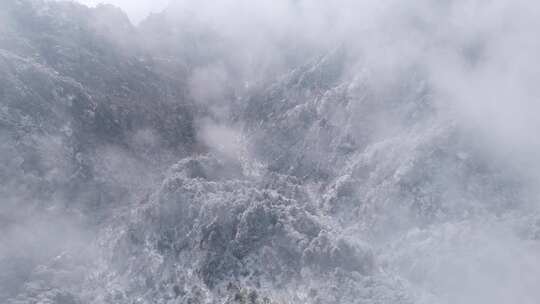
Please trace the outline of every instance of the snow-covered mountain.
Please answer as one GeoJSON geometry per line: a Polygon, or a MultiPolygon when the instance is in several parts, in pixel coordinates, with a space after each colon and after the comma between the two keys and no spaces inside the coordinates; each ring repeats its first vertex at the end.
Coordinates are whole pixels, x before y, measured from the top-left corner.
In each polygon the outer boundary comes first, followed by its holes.
{"type": "Polygon", "coordinates": [[[0,292],[1,303],[435,303],[537,303],[540,298],[540,216],[538,200],[536,113],[536,44],[529,40],[537,33],[535,5],[526,1],[422,1],[411,6],[391,0],[367,4],[341,0],[332,5],[315,1],[262,1],[256,4],[238,0],[218,3],[179,1],[134,27],[120,9],[106,5],[91,9],[73,2],[32,0],[3,0],[0,4],[0,292]],[[515,70],[508,67],[506,59],[513,58],[515,70]]]}

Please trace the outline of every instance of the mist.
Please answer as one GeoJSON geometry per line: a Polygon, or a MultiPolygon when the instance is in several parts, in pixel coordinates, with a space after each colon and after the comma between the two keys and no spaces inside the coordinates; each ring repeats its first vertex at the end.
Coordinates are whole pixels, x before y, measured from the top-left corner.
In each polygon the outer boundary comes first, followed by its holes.
{"type": "Polygon", "coordinates": [[[149,15],[153,13],[157,13],[161,11],[168,5],[169,1],[167,0],[139,0],[135,1],[123,0],[73,0],[88,6],[94,7],[101,4],[108,4],[116,6],[122,9],[129,17],[132,22],[136,24],[145,19],[149,15]]]}
{"type": "Polygon", "coordinates": [[[0,299],[13,303],[299,303],[444,303],[450,304],[537,303],[539,299],[540,250],[540,138],[540,92],[536,84],[540,79],[540,4],[527,0],[422,0],[408,3],[396,0],[366,1],[339,0],[109,1],[78,1],[7,1],[0,10],[0,139],[0,175],[3,180],[0,195],[0,272],[0,299]]]}

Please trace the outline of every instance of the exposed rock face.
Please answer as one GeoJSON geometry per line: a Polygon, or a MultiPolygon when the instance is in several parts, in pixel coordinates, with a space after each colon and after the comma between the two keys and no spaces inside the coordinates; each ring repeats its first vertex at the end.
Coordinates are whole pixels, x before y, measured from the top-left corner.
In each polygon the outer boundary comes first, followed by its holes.
{"type": "Polygon", "coordinates": [[[304,59],[289,46],[283,51],[286,65],[261,75],[253,84],[242,84],[244,72],[227,49],[227,38],[199,24],[184,28],[188,21],[171,19],[171,11],[155,14],[134,28],[121,10],[108,5],[92,9],[74,3],[33,0],[7,0],[0,2],[0,223],[0,302],[73,304],[92,303],[446,303],[471,303],[471,298],[495,302],[516,290],[524,292],[519,303],[531,303],[537,294],[529,290],[540,270],[534,261],[539,244],[539,216],[528,200],[533,192],[526,176],[489,152],[447,108],[437,103],[427,76],[415,65],[396,72],[391,81],[379,84],[368,69],[352,68],[359,56],[346,44],[328,50],[312,49],[304,59]],[[503,276],[506,287],[491,295],[471,287],[481,281],[489,289],[497,289],[498,281],[503,276]],[[512,256],[519,256],[529,276],[522,276],[511,268],[512,256]],[[500,264],[494,277],[486,269],[500,264]],[[462,275],[471,268],[467,281],[462,275]]]}

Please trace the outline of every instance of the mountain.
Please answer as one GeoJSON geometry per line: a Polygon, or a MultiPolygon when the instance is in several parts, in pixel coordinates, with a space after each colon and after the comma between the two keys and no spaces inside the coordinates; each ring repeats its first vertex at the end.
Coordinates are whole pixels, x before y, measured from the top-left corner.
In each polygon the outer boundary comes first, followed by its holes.
{"type": "MultiPolygon", "coordinates": [[[[430,58],[410,59],[402,52],[396,62],[372,46],[364,49],[351,40],[325,38],[329,25],[305,17],[302,1],[285,1],[252,11],[253,5],[223,8],[204,2],[199,10],[173,4],[134,27],[121,9],[105,4],[92,9],[73,2],[33,0],[5,0],[0,3],[0,172],[0,301],[8,303],[397,303],[535,303],[540,295],[535,287],[540,271],[537,255],[540,243],[540,214],[537,207],[534,175],[517,159],[506,158],[505,149],[493,149],[493,142],[455,106],[441,97],[441,79],[432,75],[430,58]],[[280,15],[285,30],[265,24],[267,10],[280,15]]],[[[458,52],[458,60],[470,69],[482,66],[482,44],[475,41],[467,52],[458,52]]],[[[410,32],[446,45],[424,32],[432,19],[419,17],[404,25],[410,32]]],[[[381,32],[361,29],[367,44],[389,43],[376,37],[381,32]]],[[[383,24],[383,33],[393,25],[383,24]]]]}

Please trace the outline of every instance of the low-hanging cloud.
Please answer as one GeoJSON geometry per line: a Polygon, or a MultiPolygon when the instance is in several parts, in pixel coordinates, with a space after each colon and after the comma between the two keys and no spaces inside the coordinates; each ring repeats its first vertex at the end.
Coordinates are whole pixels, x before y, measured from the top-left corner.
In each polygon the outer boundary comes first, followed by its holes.
{"type": "MultiPolygon", "coordinates": [[[[358,163],[373,161],[380,172],[400,161],[404,176],[416,165],[417,142],[438,132],[435,127],[424,132],[400,132],[408,122],[395,121],[385,102],[426,91],[438,118],[450,121],[481,148],[480,159],[503,171],[515,173],[531,190],[521,200],[528,202],[526,208],[516,203],[508,213],[537,213],[540,179],[539,169],[540,91],[537,84],[540,79],[540,4],[530,0],[423,0],[406,2],[397,0],[310,0],[222,0],[133,1],[111,0],[107,3],[122,7],[135,23],[168,7],[158,18],[169,21],[168,25],[189,33],[194,42],[174,33],[166,39],[178,39],[178,46],[212,48],[208,60],[202,63],[187,62],[185,69],[186,98],[205,111],[195,121],[196,139],[204,151],[230,162],[258,163],[257,154],[247,142],[256,136],[243,129],[242,112],[251,95],[259,89],[279,97],[274,102],[298,104],[279,118],[286,117],[270,127],[270,133],[287,123],[295,127],[297,122],[333,111],[332,96],[346,84],[346,99],[353,105],[335,113],[308,130],[283,130],[327,138],[307,138],[317,142],[318,146],[299,146],[299,157],[290,162],[331,163],[333,159],[325,144],[334,142],[333,133],[320,134],[324,124],[351,129],[351,139],[380,140],[364,151],[360,143],[342,144],[342,150],[354,150],[359,160],[344,160],[345,173],[329,181],[329,193],[354,198],[363,190],[380,196],[379,189],[367,183],[367,190],[357,184],[372,177],[368,165],[359,174],[353,167],[358,163]],[[280,96],[272,86],[285,83],[288,76],[305,66],[321,64],[323,56],[342,54],[344,63],[330,88],[307,89],[298,94],[280,96]],[[354,121],[357,117],[368,120],[364,123],[354,121]],[[407,165],[400,157],[412,159],[407,165]],[[392,156],[391,160],[383,159],[386,153],[392,156]]],[[[481,219],[465,216],[453,222],[447,219],[426,223],[409,219],[396,207],[397,218],[408,224],[384,223],[390,232],[395,226],[411,228],[376,240],[383,243],[389,239],[395,242],[380,248],[381,271],[390,271],[401,279],[427,303],[462,303],[466,304],[503,303],[518,299],[523,303],[533,303],[539,295],[532,285],[540,271],[540,264],[533,259],[539,238],[518,236],[515,227],[521,218],[504,217],[499,209],[481,219]],[[511,269],[517,263],[521,270],[511,269]],[[522,278],[524,286],[516,282],[522,278]]],[[[145,155],[157,155],[162,141],[156,130],[143,128],[128,139],[129,147],[108,146],[97,149],[96,174],[114,179],[141,202],[150,181],[158,180],[159,172],[153,172],[126,148],[145,155]]],[[[442,164],[428,182],[440,182],[451,195],[444,196],[450,209],[468,198],[460,192],[462,182],[447,176],[470,164],[469,154],[459,151],[455,157],[458,163],[442,164]]],[[[61,169],[49,171],[51,178],[64,178],[59,158],[62,144],[55,137],[40,141],[48,166],[61,169]]],[[[414,195],[432,198],[418,189],[416,176],[408,176],[414,195]]],[[[478,198],[490,208],[497,203],[490,201],[501,194],[495,192],[478,198]]],[[[398,169],[381,182],[381,189],[402,176],[398,169]]],[[[16,230],[6,243],[27,234],[26,229],[16,230]]],[[[277,140],[259,150],[282,149],[277,140]]],[[[484,181],[482,176],[465,186],[476,187],[484,181]]],[[[387,211],[384,206],[375,205],[372,212],[387,211]]],[[[365,235],[350,233],[359,243],[365,235]]],[[[95,5],[101,1],[81,0],[84,4],[95,5]]],[[[158,58],[164,62],[173,62],[175,58],[158,58]]],[[[285,142],[284,150],[297,143],[285,142]]],[[[168,161],[176,156],[172,152],[167,154],[168,161]]],[[[317,202],[320,192],[311,198],[317,202]]],[[[470,210],[457,210],[465,215],[470,210]]],[[[290,86],[302,86],[300,81],[290,86]]]]}

